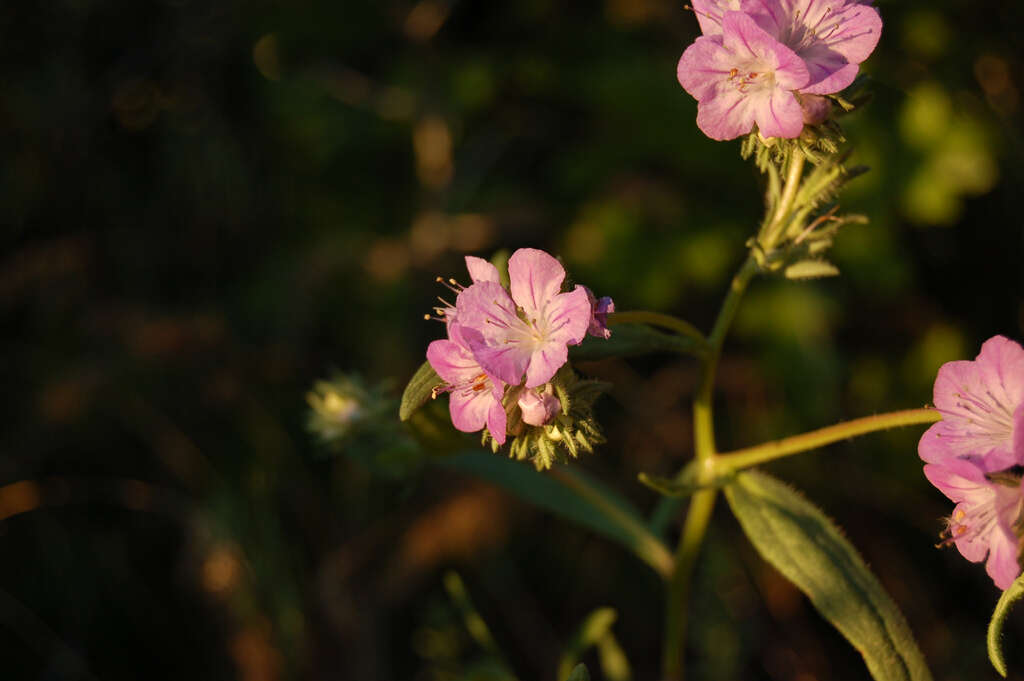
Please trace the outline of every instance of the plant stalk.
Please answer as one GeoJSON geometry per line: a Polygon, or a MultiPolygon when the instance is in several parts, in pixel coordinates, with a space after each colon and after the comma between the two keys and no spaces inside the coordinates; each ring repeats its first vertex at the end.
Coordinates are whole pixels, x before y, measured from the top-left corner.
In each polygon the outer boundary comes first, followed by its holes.
{"type": "MultiPolygon", "coordinates": [[[[697,492],[691,501],[675,556],[675,567],[668,586],[665,634],[663,649],[663,675],[666,681],[681,681],[684,676],[683,660],[686,641],[687,614],[693,574],[700,548],[709,525],[718,490],[709,489],[697,492]]],[[[715,439],[713,421],[713,388],[716,369],[726,335],[738,309],[739,303],[747,286],[757,270],[757,262],[749,256],[733,279],[708,340],[710,351],[703,364],[693,406],[695,456],[699,462],[710,459],[715,456],[715,439]]]]}
{"type": "Polygon", "coordinates": [[[805,433],[726,453],[716,455],[711,465],[713,475],[718,476],[802,452],[819,448],[832,443],[877,431],[898,427],[921,424],[929,424],[941,420],[941,413],[933,408],[919,408],[886,413],[855,419],[805,433]]]}

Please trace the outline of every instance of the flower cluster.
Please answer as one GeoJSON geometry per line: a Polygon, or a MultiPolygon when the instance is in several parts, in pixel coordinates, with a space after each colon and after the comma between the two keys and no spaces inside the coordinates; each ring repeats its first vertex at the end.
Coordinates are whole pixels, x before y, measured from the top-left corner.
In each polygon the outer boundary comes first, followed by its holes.
{"type": "Polygon", "coordinates": [[[876,47],[883,27],[879,12],[866,0],[693,0],[693,6],[703,34],[682,54],[676,73],[681,86],[698,101],[697,126],[710,138],[727,141],[751,132],[755,123],[762,137],[797,138],[806,123],[821,123],[832,107],[822,96],[836,93],[853,83],[860,65],[876,47]]]}
{"type": "MultiPolygon", "coordinates": [[[[587,334],[608,339],[607,314],[615,310],[611,298],[597,299],[588,288],[577,285],[570,291],[561,291],[566,274],[562,265],[548,253],[535,249],[518,249],[508,260],[509,288],[503,287],[497,267],[479,257],[465,257],[472,283],[465,289],[452,280],[450,285],[457,296],[454,302],[435,309],[447,328],[447,339],[432,341],[427,350],[427,360],[444,383],[434,393],[449,392],[451,421],[459,431],[474,432],[484,428],[497,446],[505,443],[508,434],[519,435],[524,425],[538,427],[553,425],[559,415],[569,415],[567,386],[555,380],[568,358],[568,346],[580,344],[587,334]]],[[[589,448],[589,440],[580,435],[580,445],[589,448]]],[[[563,431],[558,429],[555,439],[562,440],[563,431]]],[[[562,382],[576,384],[572,378],[562,382]]]]}
{"type": "Polygon", "coordinates": [[[920,440],[919,451],[927,478],[956,505],[944,533],[945,544],[955,544],[962,555],[972,562],[979,562],[987,557],[987,572],[999,588],[1005,590],[1021,572],[1019,551],[1020,537],[1024,533],[1022,473],[1024,469],[1024,349],[1018,344],[1000,335],[985,341],[976,360],[949,362],[940,368],[934,385],[934,402],[943,419],[929,428],[920,440]]]}

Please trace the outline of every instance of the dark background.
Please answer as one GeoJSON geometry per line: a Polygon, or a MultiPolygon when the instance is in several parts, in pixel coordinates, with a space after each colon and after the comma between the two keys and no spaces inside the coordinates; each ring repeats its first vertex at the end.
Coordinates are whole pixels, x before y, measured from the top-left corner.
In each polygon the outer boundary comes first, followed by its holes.
{"type": "MultiPolygon", "coordinates": [[[[305,392],[336,369],[401,388],[442,328],[421,320],[436,294],[435,275],[465,277],[460,255],[530,245],[561,254],[573,276],[626,309],[662,309],[707,328],[760,213],[759,177],[733,144],[711,142],[694,126],[695,104],[675,82],[675,62],[697,30],[693,15],[669,0],[285,2],[41,0],[0,5],[0,309],[6,322],[0,346],[4,422],[0,467],[0,676],[5,679],[459,679],[488,657],[470,640],[442,586],[444,570],[457,569],[519,679],[553,680],[559,654],[586,614],[602,605],[620,611],[615,630],[639,680],[657,678],[662,615],[658,577],[613,544],[524,505],[497,489],[424,462],[338,455],[307,433],[305,392]]],[[[744,302],[719,375],[719,441],[727,449],[874,412],[924,405],[941,362],[973,356],[990,335],[1024,336],[1021,292],[1024,76],[1019,49],[1024,14],[1017,3],[907,0],[879,3],[886,26],[880,46],[863,70],[873,77],[873,104],[844,123],[858,161],[874,169],[849,187],[843,205],[872,219],[841,234],[832,256],[844,276],[806,284],[759,279],[744,302]]],[[[984,652],[985,626],[998,594],[981,567],[933,547],[951,505],[921,476],[914,428],[865,438],[770,466],[836,518],[904,610],[938,679],[995,679],[984,652]]],[[[721,504],[698,571],[689,662],[693,679],[867,679],[860,657],[753,550],[721,504]]],[[[579,463],[649,511],[655,494],[635,482],[638,471],[669,474],[691,454],[688,402],[696,366],[683,358],[582,364],[581,370],[616,383],[598,410],[610,442],[579,463]]],[[[1011,668],[1024,669],[1024,619],[1015,612],[1006,639],[1011,668]]]]}

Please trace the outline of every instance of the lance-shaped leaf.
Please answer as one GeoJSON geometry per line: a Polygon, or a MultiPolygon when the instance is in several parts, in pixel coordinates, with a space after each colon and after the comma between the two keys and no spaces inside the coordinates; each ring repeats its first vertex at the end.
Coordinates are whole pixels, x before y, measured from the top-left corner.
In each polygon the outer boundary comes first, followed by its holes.
{"type": "Polygon", "coordinates": [[[432,396],[434,388],[442,384],[442,380],[428,362],[424,362],[412,377],[404,390],[400,405],[399,417],[403,421],[408,420],[414,412],[424,405],[432,396]]]}
{"type": "Polygon", "coordinates": [[[784,273],[786,278],[796,280],[820,278],[834,276],[839,274],[838,268],[833,264],[823,260],[807,259],[787,266],[784,273]]]}
{"type": "Polygon", "coordinates": [[[599,533],[624,546],[665,578],[672,573],[674,562],[671,552],[648,528],[637,510],[624,498],[576,468],[557,467],[546,473],[539,473],[533,468],[488,452],[475,451],[441,458],[438,463],[480,477],[501,487],[530,503],[599,533]]]}
{"type": "Polygon", "coordinates": [[[1015,580],[1009,588],[1004,591],[997,604],[988,628],[987,641],[989,658],[993,666],[1001,676],[1006,677],[1008,672],[1006,663],[1001,648],[1000,641],[1004,623],[1012,606],[1024,595],[1024,574],[1015,580]]]}
{"type": "Polygon", "coordinates": [[[596,360],[614,357],[625,357],[659,353],[676,353],[702,357],[706,354],[706,348],[694,338],[661,332],[649,326],[638,324],[621,324],[614,327],[611,337],[606,339],[587,336],[579,346],[569,346],[570,360],[596,360]]]}
{"type": "Polygon", "coordinates": [[[617,612],[612,608],[598,608],[585,618],[578,631],[568,645],[560,661],[557,679],[571,678],[571,674],[578,666],[579,659],[590,647],[597,647],[599,660],[605,677],[609,681],[628,681],[631,677],[631,668],[625,655],[615,638],[611,628],[617,618],[617,612]]]}
{"type": "Polygon", "coordinates": [[[723,488],[729,504],[748,537],[761,555],[808,596],[815,608],[843,634],[863,657],[875,681],[931,681],[931,674],[902,614],[852,546],[829,519],[815,506],[789,486],[763,473],[748,471],[738,475],[735,481],[723,488]]]}
{"type": "Polygon", "coordinates": [[[574,668],[569,676],[564,681],[592,681],[587,668],[581,663],[574,668]]]}

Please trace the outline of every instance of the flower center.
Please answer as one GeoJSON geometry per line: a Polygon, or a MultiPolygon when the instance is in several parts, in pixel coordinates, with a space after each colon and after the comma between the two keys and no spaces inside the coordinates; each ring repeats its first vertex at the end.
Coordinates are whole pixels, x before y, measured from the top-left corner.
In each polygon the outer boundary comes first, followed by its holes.
{"type": "Polygon", "coordinates": [[[758,62],[751,62],[740,68],[732,68],[728,74],[727,81],[742,94],[747,94],[753,89],[766,89],[774,86],[774,72],[758,62]]]}

